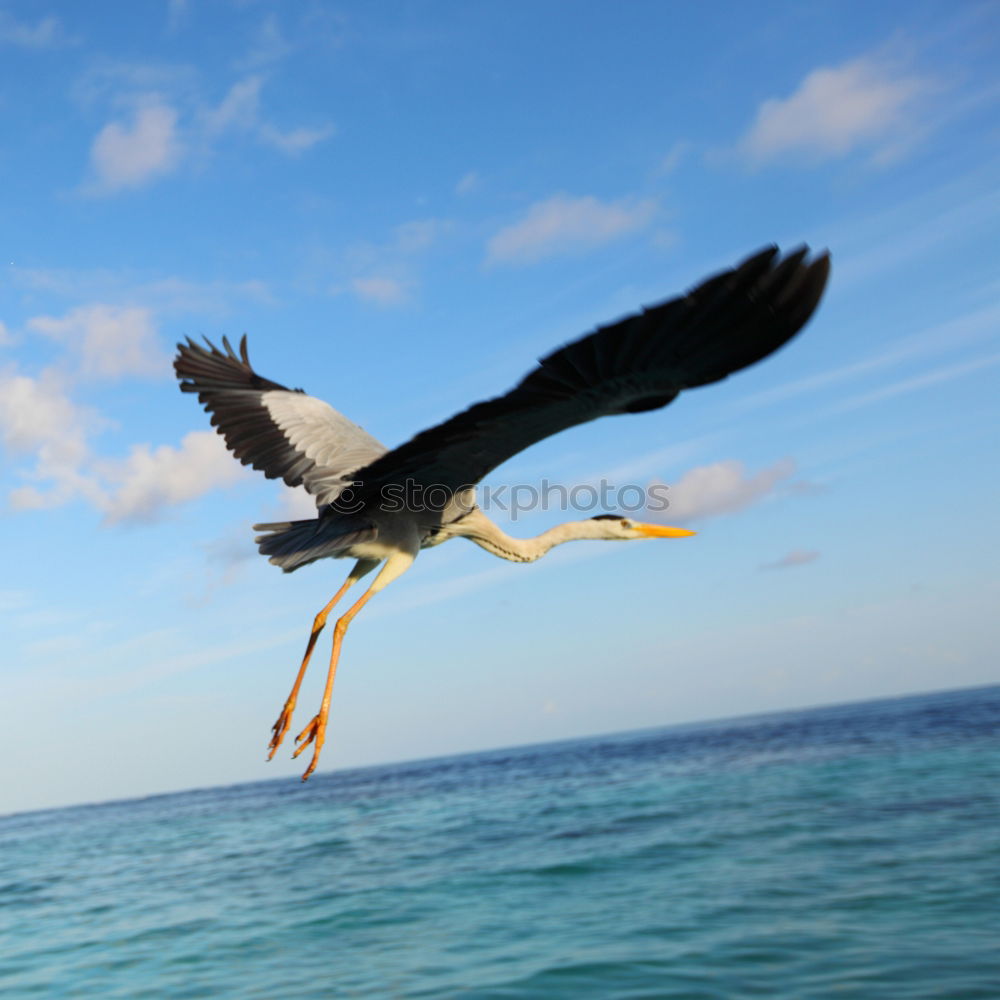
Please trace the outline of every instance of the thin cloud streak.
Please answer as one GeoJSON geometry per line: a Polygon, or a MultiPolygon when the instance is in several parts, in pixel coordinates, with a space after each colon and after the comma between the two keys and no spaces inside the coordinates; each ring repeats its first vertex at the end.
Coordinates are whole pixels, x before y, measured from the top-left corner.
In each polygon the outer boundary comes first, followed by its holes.
{"type": "Polygon", "coordinates": [[[870,392],[854,396],[826,410],[827,415],[845,412],[880,402],[894,397],[923,389],[985,370],[1000,363],[1000,353],[995,353],[943,368],[934,369],[920,375],[900,380],[870,392]]]}
{"type": "Polygon", "coordinates": [[[1000,305],[990,305],[898,339],[882,352],[838,368],[804,377],[746,397],[733,403],[733,408],[741,411],[774,404],[796,396],[820,390],[844,381],[850,380],[913,360],[963,347],[995,335],[1000,326],[1000,305]]]}

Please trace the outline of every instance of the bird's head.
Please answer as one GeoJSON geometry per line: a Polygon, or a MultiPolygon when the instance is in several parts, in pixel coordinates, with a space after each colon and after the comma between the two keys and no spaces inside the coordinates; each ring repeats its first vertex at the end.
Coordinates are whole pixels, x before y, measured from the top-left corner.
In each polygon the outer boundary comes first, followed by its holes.
{"type": "Polygon", "coordinates": [[[611,540],[622,540],[646,538],[676,538],[694,536],[696,532],[682,528],[639,522],[623,516],[611,514],[601,514],[589,519],[596,533],[594,537],[611,540]]]}

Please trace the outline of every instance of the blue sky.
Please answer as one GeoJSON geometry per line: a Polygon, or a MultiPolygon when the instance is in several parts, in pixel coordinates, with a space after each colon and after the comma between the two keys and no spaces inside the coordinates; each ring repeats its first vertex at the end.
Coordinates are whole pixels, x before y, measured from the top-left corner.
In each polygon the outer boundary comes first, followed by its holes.
{"type": "MultiPolygon", "coordinates": [[[[359,616],[346,642],[321,769],[996,680],[998,375],[1000,368],[998,7],[991,4],[772,3],[767,5],[198,2],[0,5],[0,494],[0,637],[5,749],[0,766],[0,812],[300,773],[285,751],[265,766],[267,734],[293,678],[311,621],[350,567],[330,560],[285,577],[254,553],[250,524],[309,509],[307,503],[228,457],[195,401],[178,393],[169,362],[178,338],[249,335],[251,358],[261,373],[324,398],[389,445],[516,381],[539,355],[601,323],[669,296],[770,241],[831,248],[831,288],[813,324],[778,356],[724,383],[687,394],[666,410],[584,426],[542,443],[495,472],[491,484],[669,483],[673,518],[699,530],[695,540],[565,546],[534,566],[506,565],[461,540],[431,551],[359,616]]],[[[529,535],[573,514],[536,510],[513,523],[491,511],[511,533],[529,535]]],[[[306,723],[322,688],[322,653],[295,720],[306,723]]]]}

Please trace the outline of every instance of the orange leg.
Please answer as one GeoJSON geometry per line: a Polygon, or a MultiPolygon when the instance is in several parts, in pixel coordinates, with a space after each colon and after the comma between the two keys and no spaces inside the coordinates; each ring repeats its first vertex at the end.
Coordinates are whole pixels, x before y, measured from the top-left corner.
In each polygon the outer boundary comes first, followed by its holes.
{"type": "Polygon", "coordinates": [[[353,618],[377,591],[374,583],[351,608],[336,622],[329,669],[320,710],[317,714],[296,738],[295,742],[300,744],[291,756],[296,759],[311,742],[315,744],[312,758],[302,777],[303,781],[307,780],[316,768],[325,737],[334,680],[343,638],[348,626],[353,618]]]}
{"type": "Polygon", "coordinates": [[[316,615],[305,653],[294,684],[281,712],[272,729],[272,735],[268,746],[269,751],[267,759],[271,760],[282,742],[291,722],[299,691],[318,638],[324,627],[330,612],[350,587],[370,571],[378,562],[363,560],[358,562],[345,582],[325,607],[316,615]]]}

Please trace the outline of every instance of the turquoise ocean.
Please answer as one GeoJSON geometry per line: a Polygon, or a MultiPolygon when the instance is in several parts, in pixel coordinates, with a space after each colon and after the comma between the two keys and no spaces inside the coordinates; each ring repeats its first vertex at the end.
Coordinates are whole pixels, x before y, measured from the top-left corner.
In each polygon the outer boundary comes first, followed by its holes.
{"type": "Polygon", "coordinates": [[[572,998],[906,998],[1000,998],[1000,686],[668,728],[317,775],[312,781],[278,780],[0,818],[0,995],[4,998],[310,998],[343,997],[572,998]]]}

